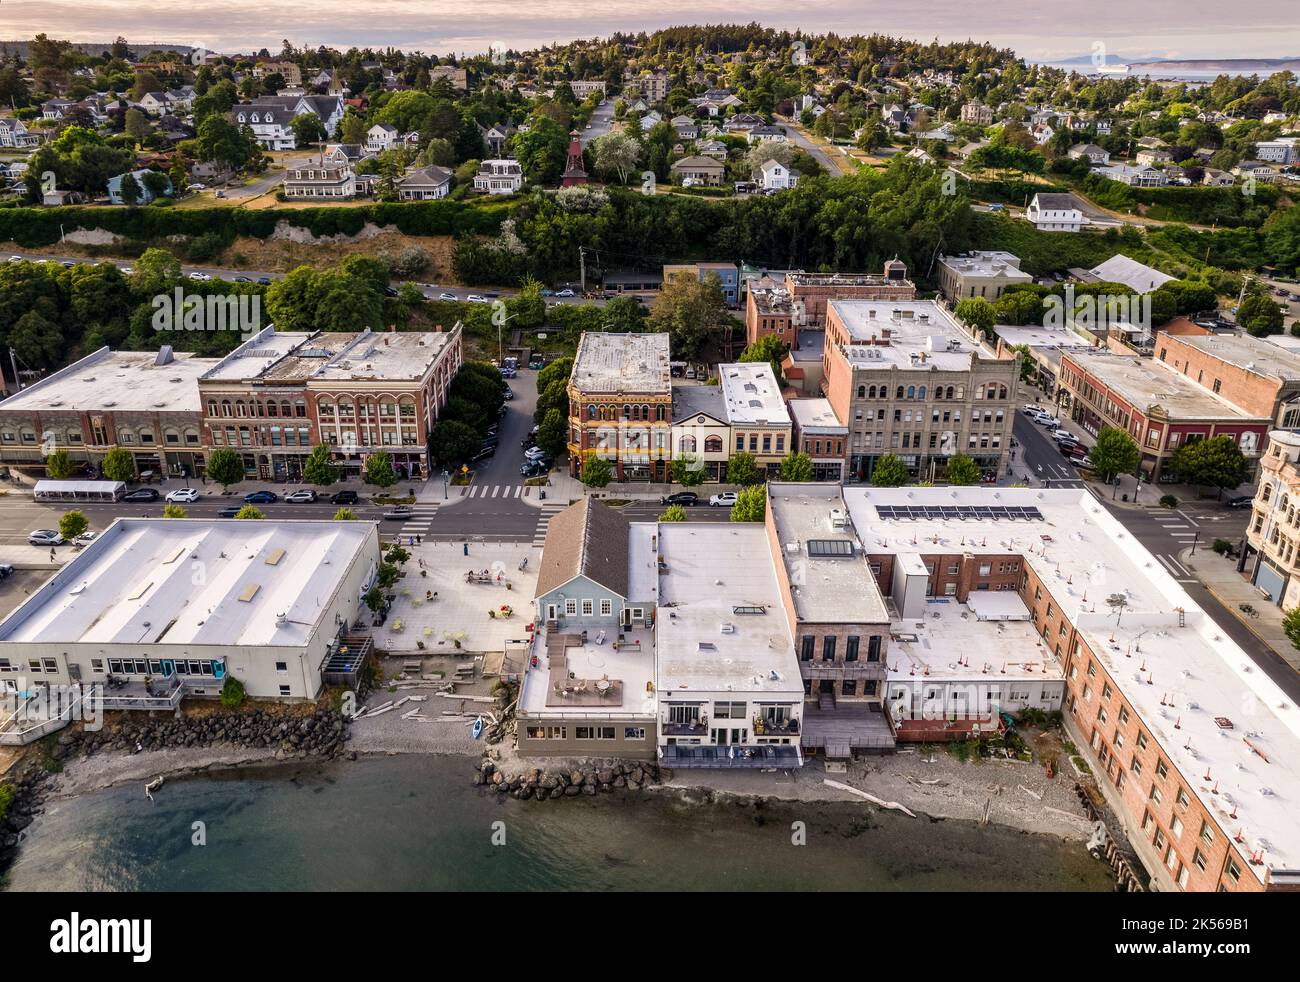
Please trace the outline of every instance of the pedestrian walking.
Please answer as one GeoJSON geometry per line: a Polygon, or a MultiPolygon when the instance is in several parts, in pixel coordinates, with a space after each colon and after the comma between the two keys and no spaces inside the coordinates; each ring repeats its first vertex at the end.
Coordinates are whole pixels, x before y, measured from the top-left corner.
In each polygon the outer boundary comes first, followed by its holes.
{"type": "Polygon", "coordinates": [[[50,561],[53,562],[56,560],[56,552],[54,547],[51,547],[50,554],[50,561]]]}

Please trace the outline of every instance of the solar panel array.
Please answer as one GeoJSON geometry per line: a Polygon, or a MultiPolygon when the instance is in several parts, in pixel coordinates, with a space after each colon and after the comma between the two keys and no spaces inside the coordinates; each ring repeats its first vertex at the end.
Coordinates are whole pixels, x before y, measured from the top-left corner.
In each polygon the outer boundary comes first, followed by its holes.
{"type": "Polygon", "coordinates": [[[808,540],[806,544],[807,553],[810,558],[850,558],[854,555],[853,541],[846,539],[840,540],[808,540]]]}
{"type": "Polygon", "coordinates": [[[1010,520],[1043,521],[1044,517],[1038,508],[1017,506],[907,506],[877,506],[877,513],[882,519],[897,520],[1010,520]]]}

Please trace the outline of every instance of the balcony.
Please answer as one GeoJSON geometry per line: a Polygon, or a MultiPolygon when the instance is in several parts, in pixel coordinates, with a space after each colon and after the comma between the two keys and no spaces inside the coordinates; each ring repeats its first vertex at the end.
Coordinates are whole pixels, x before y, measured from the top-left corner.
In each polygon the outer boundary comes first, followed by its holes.
{"type": "Polygon", "coordinates": [[[106,686],[98,687],[102,708],[108,710],[174,710],[185,694],[185,685],[176,674],[156,682],[131,681],[120,687],[110,688],[106,686]]]}
{"type": "Polygon", "coordinates": [[[685,724],[681,723],[665,722],[662,725],[662,731],[665,736],[675,736],[699,737],[707,734],[707,724],[697,722],[685,724]]]}

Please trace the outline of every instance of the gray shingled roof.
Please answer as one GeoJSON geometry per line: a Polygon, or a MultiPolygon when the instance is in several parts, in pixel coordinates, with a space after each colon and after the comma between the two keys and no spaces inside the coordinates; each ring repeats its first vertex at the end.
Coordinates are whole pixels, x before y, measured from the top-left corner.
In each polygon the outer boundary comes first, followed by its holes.
{"type": "Polygon", "coordinates": [[[535,593],[538,598],[579,576],[583,576],[625,598],[628,594],[628,544],[630,524],[617,510],[585,497],[554,516],[549,523],[535,593]]]}

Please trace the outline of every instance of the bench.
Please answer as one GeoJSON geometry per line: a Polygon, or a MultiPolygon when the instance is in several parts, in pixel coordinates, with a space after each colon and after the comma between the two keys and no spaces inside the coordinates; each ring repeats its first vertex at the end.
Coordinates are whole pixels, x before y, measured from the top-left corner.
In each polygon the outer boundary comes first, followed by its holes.
{"type": "Polygon", "coordinates": [[[403,663],[402,668],[404,672],[417,674],[421,673],[423,669],[423,665],[422,661],[408,661],[403,663]]]}

